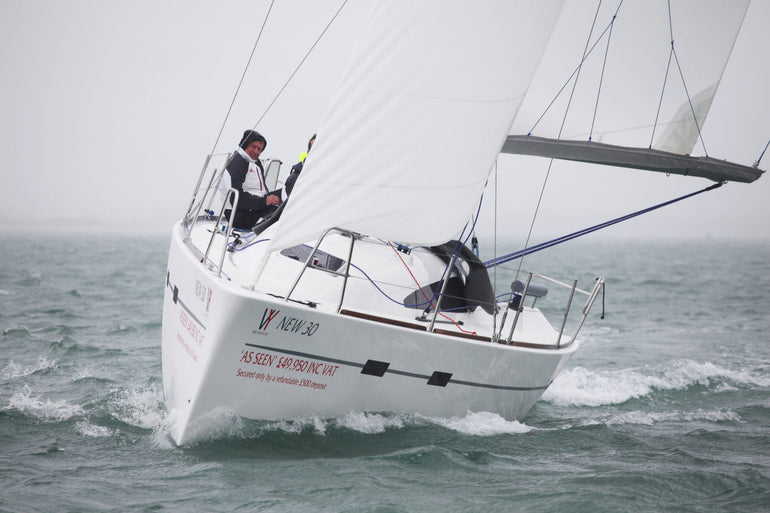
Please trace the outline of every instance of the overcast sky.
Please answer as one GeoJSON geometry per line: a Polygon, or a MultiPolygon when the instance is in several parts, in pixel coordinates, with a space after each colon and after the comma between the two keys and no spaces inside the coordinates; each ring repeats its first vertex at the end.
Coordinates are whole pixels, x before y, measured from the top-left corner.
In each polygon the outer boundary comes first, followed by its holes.
{"type": "MultiPolygon", "coordinates": [[[[206,154],[211,150],[269,5],[268,1],[222,1],[0,0],[0,142],[0,230],[49,228],[162,234],[183,214],[206,154]]],[[[753,0],[704,132],[715,156],[751,165],[758,157],[770,137],[770,73],[767,62],[770,51],[770,0],[753,0]],[[736,131],[735,118],[745,120],[736,131]]],[[[709,181],[578,165],[553,171],[536,228],[535,240],[570,232],[706,186],[709,181]]],[[[269,141],[263,157],[281,158],[286,174],[320,123],[344,63],[344,54],[368,7],[367,1],[351,0],[303,67],[257,128],[269,141]]],[[[231,151],[243,130],[253,126],[333,15],[342,0],[277,1],[217,151],[231,151]]],[[[770,238],[770,175],[753,184],[734,184],[608,230],[606,237],[770,238]]],[[[510,234],[525,232],[544,172],[535,168],[523,183],[509,183],[501,177],[500,205],[506,219],[524,219],[510,234]]],[[[500,172],[517,165],[516,157],[502,156],[500,172]]],[[[761,167],[770,168],[770,155],[764,156],[761,167]]],[[[462,151],[449,141],[447,151],[462,151]]]]}

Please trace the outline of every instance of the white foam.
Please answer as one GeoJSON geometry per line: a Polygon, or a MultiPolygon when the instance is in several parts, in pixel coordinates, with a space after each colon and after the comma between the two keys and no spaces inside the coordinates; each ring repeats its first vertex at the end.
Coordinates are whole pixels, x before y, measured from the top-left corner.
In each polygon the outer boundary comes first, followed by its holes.
{"type": "Polygon", "coordinates": [[[311,416],[300,417],[292,419],[273,421],[269,423],[266,427],[267,430],[278,430],[293,434],[297,434],[309,427],[317,433],[322,435],[326,433],[327,426],[326,422],[318,416],[310,415],[311,416]]]}
{"type": "Polygon", "coordinates": [[[453,417],[448,419],[425,417],[429,422],[440,425],[446,428],[466,435],[485,436],[492,436],[502,434],[517,434],[529,432],[532,428],[517,421],[509,421],[497,414],[488,412],[468,412],[466,416],[462,417],[453,417]]]}
{"type": "MultiPolygon", "coordinates": [[[[195,444],[203,441],[207,441],[225,438],[241,438],[244,436],[245,424],[243,419],[232,411],[222,408],[218,408],[204,415],[189,426],[186,435],[188,444],[195,444]]],[[[177,410],[173,410],[164,419],[164,420],[158,431],[169,435],[177,430],[178,415],[181,413],[177,410]]]]}
{"type": "Polygon", "coordinates": [[[351,412],[341,417],[336,420],[337,425],[363,433],[370,434],[382,433],[389,428],[400,428],[404,427],[404,418],[400,416],[391,416],[380,414],[357,412],[351,412]]]}
{"type": "Polygon", "coordinates": [[[677,360],[668,363],[645,367],[608,371],[593,371],[580,367],[569,369],[561,374],[543,394],[542,400],[565,406],[596,406],[622,403],[632,399],[647,396],[657,390],[683,390],[695,385],[714,386],[719,390],[732,386],[755,386],[766,387],[770,386],[770,378],[744,370],[735,371],[710,363],[700,363],[690,360],[677,360]]]}
{"type": "Polygon", "coordinates": [[[24,391],[15,393],[11,398],[8,408],[15,409],[45,421],[62,421],[67,420],[75,416],[83,414],[83,410],[80,406],[70,404],[66,400],[52,401],[47,397],[44,401],[36,397],[32,397],[30,388],[26,386],[24,391]]]}
{"type": "MultiPolygon", "coordinates": [[[[463,417],[441,418],[402,414],[388,414],[354,411],[334,418],[323,419],[315,415],[284,420],[268,421],[260,425],[259,432],[280,431],[289,434],[299,434],[310,427],[317,435],[324,436],[329,428],[342,428],[365,434],[380,434],[389,429],[400,429],[410,426],[432,424],[464,434],[478,436],[492,436],[502,434],[517,434],[529,432],[532,428],[519,422],[506,420],[497,414],[485,412],[470,412],[463,417]]],[[[194,444],[204,441],[225,438],[240,438],[254,436],[254,432],[246,426],[247,421],[233,412],[222,409],[218,409],[195,421],[187,435],[189,444],[194,444]]],[[[174,431],[175,417],[173,411],[165,420],[157,438],[159,445],[166,445],[167,434],[174,431]]]]}
{"type": "Polygon", "coordinates": [[[623,371],[594,372],[578,367],[564,372],[550,385],[541,398],[546,401],[563,406],[597,406],[607,404],[620,404],[630,399],[648,394],[651,389],[648,384],[639,381],[629,372],[623,371]]]}
{"type": "Polygon", "coordinates": [[[45,356],[41,356],[34,365],[26,366],[26,367],[16,363],[12,360],[7,363],[0,373],[0,378],[5,379],[15,379],[28,376],[40,370],[53,369],[57,369],[56,360],[48,360],[45,356]]]}
{"type": "Polygon", "coordinates": [[[108,428],[92,424],[86,421],[76,422],[75,430],[79,433],[85,436],[92,437],[108,437],[113,436],[114,432],[108,428]]]}
{"type": "Polygon", "coordinates": [[[165,420],[165,412],[162,400],[162,396],[159,389],[156,387],[145,390],[124,390],[119,394],[113,409],[113,415],[122,421],[132,425],[147,429],[157,429],[163,427],[165,420]]]}
{"type": "Polygon", "coordinates": [[[73,370],[73,381],[75,381],[88,378],[95,377],[89,368],[83,367],[78,366],[77,368],[73,370]]]}

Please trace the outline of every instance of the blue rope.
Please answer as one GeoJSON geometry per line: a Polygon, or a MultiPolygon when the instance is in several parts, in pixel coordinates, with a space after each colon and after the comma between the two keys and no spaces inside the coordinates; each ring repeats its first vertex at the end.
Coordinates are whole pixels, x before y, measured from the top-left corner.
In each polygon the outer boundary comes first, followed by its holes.
{"type": "Polygon", "coordinates": [[[769,140],[761,154],[754,164],[754,167],[758,168],[761,160],[763,157],[766,151],[770,145],[770,140],[769,140]]]}
{"type": "MultiPolygon", "coordinates": [[[[363,269],[356,265],[351,263],[350,266],[356,269],[364,275],[381,294],[391,301],[398,305],[403,306],[407,306],[403,302],[396,300],[391,297],[384,291],[378,285],[363,269]]],[[[424,302],[414,306],[420,306],[428,304],[430,302],[424,302]]]]}
{"type": "MultiPolygon", "coordinates": [[[[228,248],[233,251],[239,252],[258,243],[265,242],[271,240],[268,238],[264,238],[266,239],[261,239],[248,242],[246,245],[239,247],[236,244],[237,241],[233,241],[228,244],[228,248]]],[[[243,240],[242,238],[237,240],[243,240]]]]}
{"type": "Polygon", "coordinates": [[[426,305],[432,306],[433,302],[437,299],[440,294],[441,286],[449,269],[449,266],[452,261],[459,253],[461,249],[467,242],[473,234],[479,216],[480,210],[483,200],[483,193],[480,198],[475,217],[470,230],[464,241],[463,236],[468,227],[467,223],[458,238],[458,242],[455,247],[449,261],[446,266],[438,283],[439,285],[433,294],[433,296],[429,301],[419,304],[419,306],[426,305]]]}
{"type": "Polygon", "coordinates": [[[724,182],[719,182],[703,189],[668,201],[591,227],[521,250],[484,262],[484,265],[488,268],[496,266],[559,244],[593,232],[657,209],[714,189],[722,186],[724,182]]]}
{"type": "MultiPolygon", "coordinates": [[[[440,292],[440,287],[435,290],[432,297],[426,301],[412,305],[408,305],[391,297],[360,267],[351,263],[350,266],[356,269],[363,274],[382,295],[395,304],[402,306],[422,307],[427,305],[431,306],[438,296],[440,292]]],[[[483,200],[483,193],[477,208],[477,212],[469,233],[463,242],[462,238],[468,226],[464,227],[458,239],[458,243],[453,250],[453,256],[450,256],[450,260],[459,253],[460,249],[467,241],[471,236],[477,222],[483,200]]],[[[441,284],[449,268],[449,264],[447,264],[438,283],[441,284]]],[[[379,239],[383,244],[388,242],[379,239]]],[[[450,311],[443,308],[441,311],[450,311]]]]}

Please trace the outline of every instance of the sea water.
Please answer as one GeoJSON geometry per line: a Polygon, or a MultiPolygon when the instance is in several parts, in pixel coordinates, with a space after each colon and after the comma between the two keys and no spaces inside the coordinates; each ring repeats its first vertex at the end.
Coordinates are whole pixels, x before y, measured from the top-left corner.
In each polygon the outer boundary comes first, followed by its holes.
{"type": "MultiPolygon", "coordinates": [[[[525,419],[515,423],[487,412],[471,412],[457,419],[354,411],[336,418],[307,417],[270,423],[223,416],[197,443],[177,449],[168,440],[168,422],[162,401],[161,314],[168,241],[166,237],[83,236],[77,238],[0,234],[0,512],[152,511],[389,512],[611,512],[770,511],[770,242],[577,241],[527,258],[526,268],[558,277],[577,277],[588,288],[596,275],[606,277],[606,295],[598,300],[582,332],[580,350],[525,419]]],[[[499,283],[511,282],[510,268],[495,272],[499,283]]]]}

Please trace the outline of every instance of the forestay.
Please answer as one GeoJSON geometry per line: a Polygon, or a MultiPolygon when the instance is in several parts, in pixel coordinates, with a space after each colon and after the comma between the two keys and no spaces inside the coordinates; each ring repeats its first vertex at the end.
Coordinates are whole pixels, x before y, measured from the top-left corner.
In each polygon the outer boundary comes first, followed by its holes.
{"type": "Polygon", "coordinates": [[[352,52],[352,56],[332,104],[318,132],[318,138],[271,240],[274,250],[317,238],[328,227],[336,226],[387,239],[411,244],[432,245],[447,241],[459,233],[475,209],[492,165],[497,158],[561,10],[561,1],[487,0],[470,3],[464,0],[391,0],[376,3],[352,52]]]}

